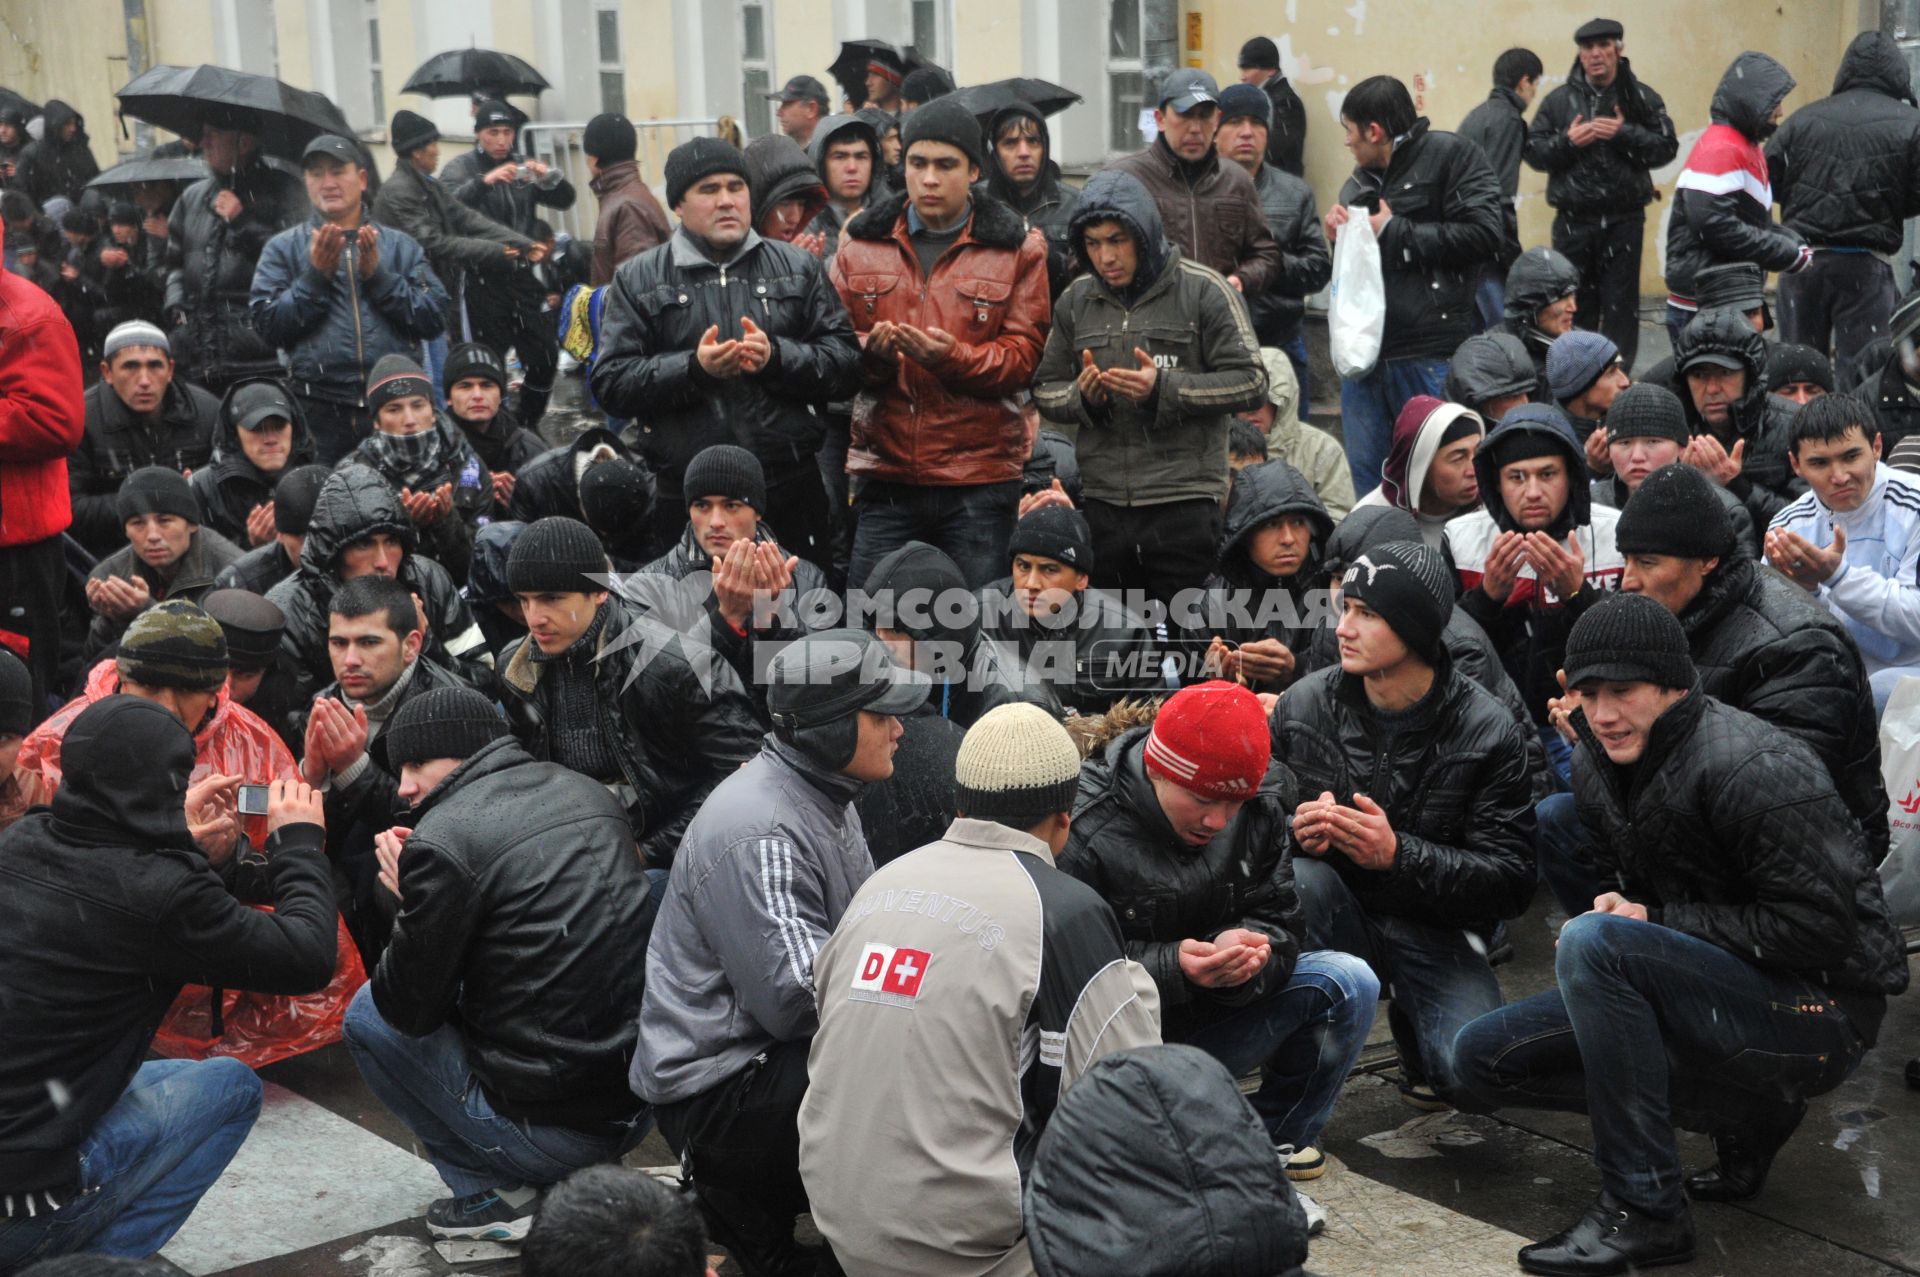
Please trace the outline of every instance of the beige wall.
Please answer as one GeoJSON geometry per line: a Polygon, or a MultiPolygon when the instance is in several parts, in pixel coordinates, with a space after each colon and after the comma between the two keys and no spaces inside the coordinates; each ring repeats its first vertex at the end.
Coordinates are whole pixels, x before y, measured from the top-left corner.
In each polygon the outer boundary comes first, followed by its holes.
{"type": "MultiPolygon", "coordinates": [[[[1536,51],[1547,69],[1541,95],[1563,81],[1576,55],[1570,32],[1592,15],[1588,9],[1511,0],[1369,3],[1364,0],[1188,0],[1182,11],[1202,17],[1203,49],[1182,54],[1226,83],[1239,78],[1235,63],[1242,40],[1264,32],[1281,46],[1283,63],[1308,111],[1307,177],[1323,208],[1336,197],[1353,164],[1342,143],[1336,108],[1347,87],[1372,74],[1394,74],[1406,82],[1435,128],[1452,129],[1488,94],[1492,63],[1501,51],[1516,44],[1536,51]]],[[[1849,0],[1799,0],[1779,6],[1742,0],[1685,0],[1683,21],[1674,0],[1612,0],[1602,8],[1626,28],[1625,51],[1637,76],[1662,95],[1682,143],[1678,158],[1655,175],[1663,197],[1650,207],[1643,275],[1645,292],[1663,291],[1660,248],[1673,185],[1693,136],[1706,127],[1713,89],[1725,68],[1744,48],[1765,51],[1782,60],[1799,82],[1785,104],[1788,112],[1826,95],[1846,44],[1859,32],[1860,5],[1849,0]]],[[[1519,190],[1521,238],[1526,245],[1548,242],[1553,211],[1544,202],[1545,175],[1523,166],[1519,190]]]]}
{"type": "Polygon", "coordinates": [[[120,0],[38,0],[32,3],[15,0],[0,4],[0,82],[39,102],[55,96],[74,106],[83,115],[96,159],[104,166],[114,162],[121,144],[112,94],[127,81],[124,26],[120,0]]]}

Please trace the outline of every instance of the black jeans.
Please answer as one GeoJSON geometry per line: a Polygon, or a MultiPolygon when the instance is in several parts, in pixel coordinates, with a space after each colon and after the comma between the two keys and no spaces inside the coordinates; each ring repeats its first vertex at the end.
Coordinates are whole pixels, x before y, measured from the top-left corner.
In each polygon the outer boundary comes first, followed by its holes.
{"type": "Polygon", "coordinates": [[[1461,928],[1437,926],[1367,911],[1330,864],[1303,854],[1294,860],[1296,881],[1306,933],[1306,948],[1336,950],[1362,958],[1373,970],[1398,1012],[1411,1023],[1420,1059],[1408,1062],[1443,1096],[1454,1100],[1462,1090],[1453,1042],[1460,1028],[1502,1005],[1502,994],[1490,965],[1461,928]]]}
{"type": "Polygon", "coordinates": [[[1200,589],[1213,570],[1218,549],[1223,517],[1219,503],[1206,497],[1148,505],[1124,507],[1093,500],[1084,501],[1083,511],[1088,523],[1094,555],[1091,585],[1112,592],[1139,591],[1169,606],[1180,591],[1200,589]]]}
{"type": "Polygon", "coordinates": [[[913,485],[869,480],[862,483],[855,501],[858,512],[849,579],[852,588],[863,589],[875,564],[910,541],[923,541],[945,552],[961,570],[969,589],[976,590],[1011,571],[1008,546],[1017,514],[1021,484],[1017,479],[1001,483],[948,486],[913,485]]]}
{"type": "Polygon", "coordinates": [[[1639,288],[1645,220],[1644,211],[1604,214],[1577,214],[1560,211],[1552,226],[1552,246],[1568,258],[1579,272],[1576,321],[1580,327],[1597,330],[1615,343],[1625,367],[1631,370],[1637,349],[1639,288]]]}
{"type": "MultiPolygon", "coordinates": [[[[809,1040],[775,1044],[726,1082],[690,1098],[656,1107],[655,1115],[660,1131],[692,1177],[698,1201],[714,1237],[731,1251],[744,1250],[756,1255],[792,1252],[794,1218],[809,1207],[799,1168],[798,1111],[807,1089],[809,1040]]],[[[750,1277],[790,1270],[777,1265],[757,1267],[734,1254],[750,1277]]]]}
{"type": "Polygon", "coordinates": [[[1764,970],[1718,946],[1652,923],[1586,912],[1562,928],[1556,952],[1557,988],[1499,1009],[1462,1028],[1453,1046],[1464,1086],[1486,1105],[1586,1112],[1591,1116],[1596,1159],[1606,1189],[1643,1212],[1671,1218],[1684,1208],[1681,1161],[1674,1126],[1720,1136],[1793,1127],[1806,1098],[1833,1090],[1858,1066],[1866,1046],[1830,992],[1794,974],[1764,970]]]}
{"type": "Polygon", "coordinates": [[[32,679],[32,702],[29,721],[36,725],[48,715],[49,698],[58,688],[62,637],[61,624],[66,567],[65,551],[59,535],[22,545],[0,549],[0,643],[22,658],[32,679]]]}
{"type": "Polygon", "coordinates": [[[332,468],[372,432],[372,414],[364,408],[301,395],[296,392],[295,396],[303,413],[306,424],[314,439],[318,462],[332,468]]]}
{"type": "Polygon", "coordinates": [[[1831,353],[1837,387],[1844,388],[1856,383],[1863,370],[1856,366],[1858,355],[1875,337],[1887,331],[1897,295],[1891,266],[1869,252],[1817,251],[1804,271],[1778,275],[1779,328],[1781,341],[1807,345],[1823,354],[1831,353]]]}
{"type": "Polygon", "coordinates": [[[536,433],[550,398],[557,369],[558,339],[554,323],[543,309],[544,298],[530,276],[517,272],[509,275],[471,276],[465,296],[473,340],[489,346],[504,359],[510,347],[518,353],[524,378],[515,410],[521,425],[536,433]]]}

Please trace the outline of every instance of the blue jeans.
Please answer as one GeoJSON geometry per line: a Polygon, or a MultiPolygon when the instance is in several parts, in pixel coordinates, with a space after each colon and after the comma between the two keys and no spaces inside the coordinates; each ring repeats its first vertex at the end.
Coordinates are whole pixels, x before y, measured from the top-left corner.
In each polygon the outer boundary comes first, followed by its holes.
{"type": "Polygon", "coordinates": [[[201,1061],[163,1060],[144,1063],[118,1101],[100,1120],[79,1150],[83,1193],[39,1218],[0,1219],[0,1270],[8,1271],[45,1257],[83,1251],[126,1257],[146,1257],[161,1249],[181,1227],[245,1141],[261,1109],[262,1085],[250,1068],[228,1057],[201,1061]]]}
{"type": "Polygon", "coordinates": [[[865,481],[856,497],[857,524],[849,572],[850,587],[863,589],[875,563],[912,540],[929,543],[950,556],[965,577],[969,589],[977,590],[1011,571],[1008,548],[1020,497],[1020,482],[1016,479],[1004,483],[954,486],[922,486],[879,481],[865,481]]]}
{"type": "Polygon", "coordinates": [[[1279,347],[1291,364],[1298,383],[1297,415],[1304,422],[1310,406],[1309,358],[1303,329],[1297,331],[1291,340],[1279,347]]]}
{"type": "Polygon", "coordinates": [[[1406,401],[1421,394],[1444,397],[1444,385],[1449,366],[1449,358],[1382,359],[1371,372],[1361,379],[1343,379],[1341,385],[1342,435],[1356,492],[1363,494],[1381,484],[1383,464],[1389,451],[1394,421],[1406,401]]]}
{"type": "Polygon", "coordinates": [[[1696,316],[1698,312],[1677,307],[1669,302],[1665,309],[1665,323],[1668,330],[1670,342],[1676,353],[1681,335],[1685,328],[1696,316]]]}
{"type": "Polygon", "coordinates": [[[445,365],[451,348],[449,337],[444,333],[422,342],[422,365],[428,375],[436,407],[445,410],[446,404],[443,383],[445,365]]]}
{"type": "Polygon", "coordinates": [[[1442,1095],[1451,1099],[1459,1090],[1452,1050],[1455,1036],[1463,1025],[1503,1004],[1499,984],[1482,952],[1470,942],[1465,929],[1435,926],[1395,916],[1369,913],[1330,864],[1302,855],[1293,862],[1309,946],[1355,955],[1371,968],[1400,1012],[1411,1022],[1420,1057],[1419,1072],[1442,1095]]]}
{"type": "Polygon", "coordinates": [[[1483,267],[1475,283],[1474,297],[1476,333],[1483,333],[1499,324],[1504,319],[1505,295],[1505,272],[1492,265],[1483,267]]]}
{"type": "Polygon", "coordinates": [[[402,1034],[385,1021],[373,1003],[371,984],[362,987],[351,1002],[343,1023],[343,1035],[366,1084],[411,1131],[455,1197],[464,1197],[492,1189],[553,1184],[584,1167],[614,1161],[643,1138],[652,1125],[649,1112],[590,1132],[558,1126],[538,1126],[497,1114],[471,1069],[466,1046],[457,1029],[448,1024],[419,1039],[402,1034]]]}
{"type": "Polygon", "coordinates": [[[1762,970],[1718,946],[1652,923],[1587,912],[1566,924],[1555,953],[1558,988],[1501,1008],[1462,1028],[1455,1045],[1465,1085],[1486,1105],[1586,1112],[1591,1116],[1595,1154],[1605,1188],[1644,1212],[1670,1218],[1684,1207],[1676,1126],[1717,1136],[1792,1128],[1807,1097],[1831,1091],[1849,1076],[1866,1050],[1847,1016],[1825,989],[1792,974],[1762,970]]]}
{"type": "Polygon", "coordinates": [[[1542,876],[1562,909],[1571,919],[1592,910],[1594,899],[1605,890],[1618,890],[1618,884],[1606,882],[1594,859],[1592,840],[1579,818],[1572,793],[1555,793],[1542,800],[1535,808],[1537,862],[1542,876]]]}
{"type": "Polygon", "coordinates": [[[1166,1040],[1183,1042],[1209,1052],[1239,1078],[1259,1066],[1263,1081],[1250,1100],[1274,1143],[1301,1149],[1317,1143],[1340,1091],[1365,1045],[1379,998],[1379,982],[1364,962],[1344,953],[1309,951],[1301,954],[1287,985],[1248,1005],[1228,1008],[1202,1002],[1169,1010],[1166,1040]]]}
{"type": "Polygon", "coordinates": [[[1573,751],[1572,745],[1551,725],[1542,725],[1537,730],[1551,771],[1555,779],[1555,792],[1568,792],[1571,788],[1571,762],[1573,751]]]}

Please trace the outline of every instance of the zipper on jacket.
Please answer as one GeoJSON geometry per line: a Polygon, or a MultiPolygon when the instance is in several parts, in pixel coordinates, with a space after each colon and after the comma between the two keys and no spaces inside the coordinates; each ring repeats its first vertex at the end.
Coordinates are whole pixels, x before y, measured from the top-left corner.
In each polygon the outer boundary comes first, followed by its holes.
{"type": "MultiPolygon", "coordinates": [[[[364,340],[361,319],[358,285],[357,254],[349,254],[346,261],[351,307],[354,319],[354,327],[357,365],[360,373],[360,383],[363,389],[368,378],[364,355],[364,340]]],[[[364,400],[364,389],[361,398],[364,400]]]]}

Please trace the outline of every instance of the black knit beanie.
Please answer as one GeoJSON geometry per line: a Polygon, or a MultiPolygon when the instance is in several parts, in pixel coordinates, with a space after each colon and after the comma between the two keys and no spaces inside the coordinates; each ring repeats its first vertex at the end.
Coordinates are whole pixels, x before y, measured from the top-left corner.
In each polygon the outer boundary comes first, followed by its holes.
{"type": "Polygon", "coordinates": [[[902,123],[902,152],[903,158],[916,142],[924,140],[949,144],[962,150],[975,165],[984,169],[984,133],[979,120],[962,101],[951,97],[938,99],[915,109],[902,123]]]}
{"type": "Polygon", "coordinates": [[[586,154],[595,158],[603,165],[633,160],[637,152],[637,135],[634,125],[622,114],[604,113],[594,117],[589,121],[583,134],[582,147],[586,154]]]}
{"type": "Polygon", "coordinates": [[[1771,350],[1766,369],[1766,388],[1771,393],[1792,382],[1806,382],[1816,384],[1829,393],[1835,392],[1836,386],[1832,364],[1824,354],[1806,345],[1790,343],[1777,343],[1771,350]]]}
{"type": "Polygon", "coordinates": [[[1356,557],[1347,569],[1341,583],[1342,595],[1363,603],[1381,616],[1413,653],[1430,664],[1437,661],[1443,646],[1442,635],[1453,611],[1454,599],[1452,576],[1441,554],[1422,542],[1399,541],[1375,545],[1356,557]]]}
{"type": "Polygon", "coordinates": [[[34,725],[34,708],[31,673],[20,659],[10,650],[0,646],[0,736],[26,736],[34,725]]]}
{"type": "Polygon", "coordinates": [[[332,472],[324,465],[310,464],[293,469],[282,475],[273,490],[274,521],[276,532],[302,536],[306,534],[321,487],[332,472]]]}
{"type": "Polygon", "coordinates": [[[448,353],[443,368],[443,388],[449,390],[464,379],[477,378],[491,380],[504,391],[507,384],[506,370],[500,355],[489,346],[476,342],[466,342],[453,347],[448,353]]]}
{"type": "Polygon", "coordinates": [[[134,471],[123,481],[116,497],[116,511],[122,522],[150,514],[175,515],[197,525],[201,520],[200,508],[187,478],[178,472],[163,466],[148,466],[134,471]]]}
{"type": "Polygon", "coordinates": [[[432,385],[425,371],[417,361],[406,355],[395,353],[383,356],[375,364],[369,376],[365,394],[368,411],[377,414],[382,406],[396,399],[411,396],[420,396],[433,400],[432,385]]]}
{"type": "Polygon", "coordinates": [[[1057,504],[1038,507],[1016,523],[1008,544],[1009,555],[1030,554],[1054,560],[1084,573],[1092,572],[1094,559],[1090,530],[1085,517],[1077,510],[1057,504]]]}
{"type": "Polygon", "coordinates": [[[213,692],[224,683],[230,668],[228,645],[220,624],[194,603],[181,599],[158,603],[136,616],[120,640],[115,664],[120,675],[144,686],[213,692]]]}
{"type": "Polygon", "coordinates": [[[748,177],[745,158],[739,149],[716,137],[698,136],[674,148],[667,157],[664,168],[668,209],[676,209],[692,187],[707,177],[721,173],[737,174],[745,181],[748,177]]]}
{"type": "Polygon", "coordinates": [[[1686,638],[1678,620],[1665,606],[1646,595],[1613,593],[1586,611],[1572,627],[1562,661],[1570,689],[1591,681],[1648,682],[1667,688],[1691,689],[1697,679],[1686,638]]]}
{"type": "Polygon", "coordinates": [[[389,763],[394,769],[435,759],[450,758],[464,761],[508,733],[508,725],[496,707],[483,694],[466,687],[436,687],[412,698],[400,707],[382,735],[389,763]]]}
{"type": "Polygon", "coordinates": [[[604,589],[587,575],[607,572],[607,557],[599,539],[586,523],[562,516],[550,516],[530,523],[515,543],[508,562],[508,583],[513,593],[591,593],[604,589]]]}
{"type": "Polygon", "coordinates": [[[656,483],[650,470],[631,460],[617,458],[589,465],[576,488],[585,523],[609,543],[630,544],[637,535],[648,532],[656,497],[656,483]]]}
{"type": "Polygon", "coordinates": [[[751,452],[737,445],[719,444],[704,448],[690,460],[684,472],[682,488],[688,503],[700,498],[719,496],[741,501],[764,515],[766,507],[766,490],[763,466],[751,452]]]}
{"type": "Polygon", "coordinates": [[[1620,391],[1605,414],[1605,426],[1609,443],[1622,439],[1645,437],[1668,439],[1685,446],[1690,438],[1684,410],[1678,397],[1669,389],[1649,383],[1636,383],[1620,391]]]}
{"type": "Polygon", "coordinates": [[[402,108],[392,116],[389,131],[389,138],[394,154],[406,158],[415,150],[440,140],[441,134],[432,121],[417,113],[402,108]]]}
{"type": "Polygon", "coordinates": [[[1616,546],[1621,553],[1664,555],[1696,559],[1724,557],[1733,548],[1734,531],[1729,514],[1719,498],[1712,482],[1697,468],[1676,461],[1650,474],[1621,509],[1616,529],[1616,546]]]}

